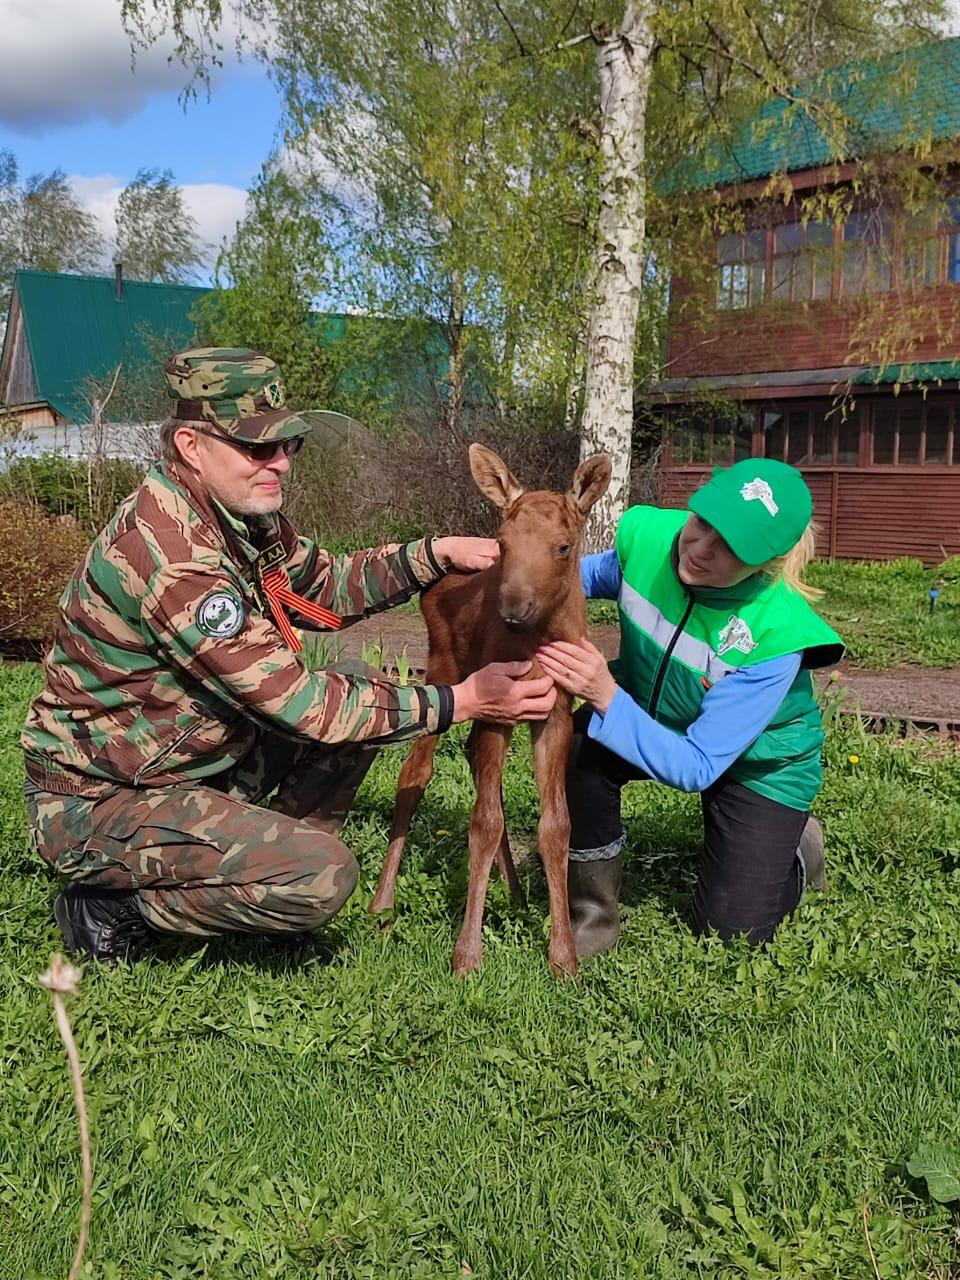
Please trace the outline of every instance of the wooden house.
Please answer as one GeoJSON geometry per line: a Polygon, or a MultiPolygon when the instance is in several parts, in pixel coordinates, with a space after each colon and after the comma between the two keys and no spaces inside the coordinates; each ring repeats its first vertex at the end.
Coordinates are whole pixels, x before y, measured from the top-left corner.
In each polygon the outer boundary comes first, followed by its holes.
{"type": "MultiPolygon", "coordinates": [[[[193,344],[195,338],[192,309],[209,290],[188,286],[127,281],[118,268],[112,278],[25,271],[16,272],[0,363],[0,413],[18,422],[35,452],[58,451],[74,455],[82,453],[99,388],[104,396],[118,367],[129,377],[156,368],[159,354],[193,344]]],[[[105,416],[113,425],[110,452],[124,453],[123,428],[123,401],[116,400],[119,417],[108,404],[105,416]]]]}
{"type": "Polygon", "coordinates": [[[725,229],[699,233],[700,272],[679,268],[673,276],[664,378],[652,390],[650,402],[666,423],[660,497],[665,506],[681,505],[714,465],[752,456],[776,456],[802,469],[814,496],[821,554],[831,557],[884,558],[911,555],[933,564],[960,550],[960,39],[948,39],[831,72],[826,83],[850,126],[841,155],[814,113],[782,99],[769,103],[708,157],[700,157],[683,179],[684,194],[734,218],[725,229]],[[910,174],[937,196],[907,199],[910,174]],[[874,180],[861,181],[868,163],[874,180]]]}

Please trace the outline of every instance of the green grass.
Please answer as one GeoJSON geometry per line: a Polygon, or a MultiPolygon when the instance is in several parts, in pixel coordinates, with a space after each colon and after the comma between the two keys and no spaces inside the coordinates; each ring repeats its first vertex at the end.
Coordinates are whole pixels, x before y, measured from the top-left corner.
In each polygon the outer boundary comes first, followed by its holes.
{"type": "Polygon", "coordinates": [[[823,617],[838,631],[848,646],[848,657],[867,668],[884,668],[909,663],[935,667],[960,665],[960,558],[954,557],[931,571],[913,558],[867,563],[843,561],[813,563],[808,574],[809,581],[826,592],[816,607],[823,617]],[[940,592],[933,615],[929,611],[929,590],[936,583],[940,592]]]}
{"type": "MultiPolygon", "coordinates": [[[[960,763],[947,750],[831,724],[821,813],[828,829],[830,894],[807,903],[764,952],[694,940],[681,924],[700,833],[697,800],[652,785],[627,792],[630,841],[623,942],[614,954],[583,964],[580,979],[558,985],[547,972],[545,891],[531,872],[532,908],[516,910],[499,883],[492,888],[483,970],[461,984],[447,970],[464,897],[464,846],[471,792],[456,730],[441,743],[437,776],[417,818],[394,929],[381,934],[364,911],[377,876],[402,752],[384,752],[364,788],[346,836],[363,864],[362,889],[316,947],[293,952],[251,940],[195,947],[173,943],[129,970],[88,969],[73,1010],[91,1110],[96,1162],[93,1231],[85,1275],[92,1280],[454,1277],[471,1272],[488,1280],[675,1277],[874,1280],[861,1215],[867,1197],[870,1237],[883,1280],[956,1276],[957,1206],[937,1204],[905,1166],[921,1143],[943,1143],[953,1163],[960,1152],[960,763]]],[[[64,1277],[75,1245],[79,1163],[70,1089],[46,994],[35,981],[60,943],[49,913],[55,886],[25,844],[16,735],[38,673],[26,666],[2,674],[0,930],[0,1278],[64,1277]]],[[[536,797],[522,741],[511,753],[505,789],[512,832],[529,844],[535,828],[536,797]]]]}

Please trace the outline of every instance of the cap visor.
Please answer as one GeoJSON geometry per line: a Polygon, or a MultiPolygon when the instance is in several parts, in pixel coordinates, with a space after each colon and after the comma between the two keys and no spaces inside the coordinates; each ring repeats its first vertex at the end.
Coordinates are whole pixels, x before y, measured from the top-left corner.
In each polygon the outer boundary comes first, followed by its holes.
{"type": "Polygon", "coordinates": [[[311,435],[326,447],[339,448],[346,446],[356,435],[368,436],[368,431],[360,423],[346,415],[326,410],[306,410],[299,413],[284,409],[260,414],[231,423],[221,422],[222,428],[243,441],[256,442],[285,439],[300,436],[311,435]]]}
{"type": "Polygon", "coordinates": [[[310,425],[303,422],[300,416],[289,410],[281,409],[235,420],[219,419],[221,428],[236,439],[252,443],[289,438],[306,434],[311,430],[310,425]]]}
{"type": "Polygon", "coordinates": [[[692,511],[717,531],[737,557],[744,563],[751,566],[760,565],[772,558],[774,553],[769,546],[764,544],[761,533],[747,525],[743,515],[736,515],[731,511],[729,497],[712,488],[710,482],[694,493],[688,501],[688,509],[692,511]]]}
{"type": "Polygon", "coordinates": [[[299,413],[298,418],[305,424],[305,428],[322,447],[335,451],[350,446],[367,445],[372,437],[370,431],[354,418],[334,411],[322,410],[310,410],[299,413]]]}

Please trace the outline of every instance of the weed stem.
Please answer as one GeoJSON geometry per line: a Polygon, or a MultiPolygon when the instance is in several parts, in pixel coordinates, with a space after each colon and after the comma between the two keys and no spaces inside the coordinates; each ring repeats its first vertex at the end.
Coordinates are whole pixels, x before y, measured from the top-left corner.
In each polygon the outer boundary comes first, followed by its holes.
{"type": "Polygon", "coordinates": [[[82,1170],[82,1186],[80,1228],[76,1252],[67,1280],[77,1280],[88,1241],[92,1206],[92,1168],[88,1127],[80,1061],[63,997],[67,994],[76,994],[81,971],[65,962],[61,954],[53,954],[49,970],[39,977],[39,982],[51,992],[55,1021],[68,1057],[80,1134],[82,1170]]]}

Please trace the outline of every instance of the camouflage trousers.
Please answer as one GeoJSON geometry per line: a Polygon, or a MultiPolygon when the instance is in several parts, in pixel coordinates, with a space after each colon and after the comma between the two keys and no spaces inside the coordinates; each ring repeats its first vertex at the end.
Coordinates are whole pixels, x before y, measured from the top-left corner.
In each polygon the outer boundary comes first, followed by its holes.
{"type": "Polygon", "coordinates": [[[327,922],[352,894],[359,870],[351,851],[336,837],[377,749],[356,744],[334,747],[293,741],[265,732],[237,767],[204,783],[144,789],[113,787],[94,799],[60,795],[27,786],[27,806],[33,844],[38,853],[62,876],[106,889],[135,891],[140,911],[150,926],[163,931],[209,936],[230,932],[295,932],[313,929],[327,922]],[[268,808],[257,804],[276,790],[268,808]]]}

